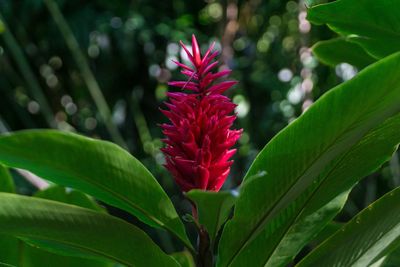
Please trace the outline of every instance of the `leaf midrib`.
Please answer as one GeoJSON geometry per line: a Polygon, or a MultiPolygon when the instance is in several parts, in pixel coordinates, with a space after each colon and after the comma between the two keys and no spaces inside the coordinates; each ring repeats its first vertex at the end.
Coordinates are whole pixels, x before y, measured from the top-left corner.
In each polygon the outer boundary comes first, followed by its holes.
{"type": "Polygon", "coordinates": [[[371,242],[371,244],[367,246],[363,253],[361,254],[353,260],[349,266],[353,266],[353,264],[357,262],[360,259],[373,247],[374,247],[376,242],[382,240],[385,237],[389,234],[396,229],[400,229],[400,222],[399,222],[393,226],[389,229],[391,230],[386,231],[384,235],[383,235],[379,238],[375,240],[375,242],[371,242]]]}
{"type": "MultiPolygon", "coordinates": [[[[233,255],[226,265],[229,267],[234,260],[241,252],[252,240],[254,233],[258,231],[262,226],[264,221],[267,220],[272,211],[276,210],[275,209],[288,192],[295,186],[299,179],[304,176],[304,175],[328,150],[334,146],[335,142],[348,132],[359,118],[366,114],[361,112],[360,111],[360,116],[353,120],[353,122],[349,124],[349,126],[344,129],[332,142],[327,148],[322,151],[319,155],[310,165],[310,167],[306,168],[294,181],[291,186],[288,187],[288,190],[286,190],[286,193],[282,194],[278,201],[274,203],[274,204],[256,225],[247,237],[244,243],[240,247],[233,255]]],[[[394,107],[395,108],[399,105],[395,103],[392,107],[383,110],[390,110],[394,107]]],[[[372,125],[366,133],[374,127],[372,125]]],[[[385,119],[385,111],[383,115],[385,119]]],[[[361,136],[359,140],[363,139],[361,136]]],[[[397,108],[393,111],[396,112],[397,108]]],[[[387,117],[393,116],[393,114],[389,116],[387,117]]],[[[355,141],[352,146],[356,143],[355,141]]],[[[376,116],[379,117],[381,116],[376,116]]],[[[348,152],[343,152],[346,153],[348,152]]]]}
{"type": "MultiPolygon", "coordinates": [[[[327,180],[327,177],[335,170],[337,166],[341,164],[343,160],[351,151],[351,149],[350,149],[345,153],[344,153],[337,162],[329,171],[322,180],[318,186],[309,197],[302,207],[299,211],[295,218],[293,219],[291,224],[289,225],[281,236],[280,240],[279,241],[273,249],[267,258],[265,263],[264,266],[269,262],[271,256],[272,256],[283,240],[283,237],[286,236],[286,235],[293,225],[293,222],[295,222],[300,218],[306,207],[310,202],[318,191],[324,184],[327,180]]],[[[359,143],[355,143],[352,147],[353,148],[359,143]]],[[[368,132],[363,136],[365,137],[368,133],[368,132]]]]}
{"type": "MultiPolygon", "coordinates": [[[[191,244],[182,237],[175,232],[175,230],[168,225],[161,221],[157,219],[152,215],[147,212],[143,209],[138,206],[127,198],[115,191],[110,190],[104,185],[100,184],[94,180],[81,175],[77,173],[70,169],[63,168],[63,165],[56,164],[57,168],[48,168],[52,173],[52,169],[58,172],[63,172],[68,174],[74,177],[81,179],[90,185],[93,184],[99,188],[99,189],[103,190],[116,198],[121,203],[123,208],[126,203],[129,208],[128,212],[132,213],[136,218],[138,213],[135,213],[135,209],[151,220],[153,222],[163,228],[167,230],[173,235],[182,241],[186,246],[189,250],[193,251],[191,244]]],[[[54,166],[54,162],[51,162],[45,159],[41,162],[45,162],[47,166],[54,166]]],[[[122,151],[128,155],[126,156],[132,157],[127,151],[122,151]]],[[[31,171],[34,172],[39,173],[42,171],[31,171]]],[[[38,166],[39,165],[44,165],[39,162],[38,166]]],[[[33,157],[33,162],[37,162],[34,159],[33,157]]],[[[173,220],[170,217],[169,221],[173,220]]],[[[109,203],[111,201],[104,201],[109,203]]],[[[29,168],[32,169],[32,167],[29,168]]]]}
{"type": "MultiPolygon", "coordinates": [[[[307,206],[316,194],[324,184],[327,180],[327,179],[332,173],[336,168],[338,166],[341,164],[346,156],[351,153],[352,149],[353,148],[359,144],[355,143],[352,147],[352,148],[345,152],[335,164],[328,172],[321,181],[317,188],[315,189],[302,206],[295,218],[292,220],[292,224],[289,225],[281,236],[281,238],[269,255],[266,260],[264,267],[269,261],[271,256],[272,256],[283,240],[283,238],[293,226],[293,222],[296,222],[301,216],[307,206]]],[[[371,128],[370,131],[366,132],[364,135],[364,137],[374,130],[374,128],[371,128]]],[[[396,115],[391,116],[392,117],[396,115]]]]}
{"type": "Polygon", "coordinates": [[[69,246],[76,249],[86,251],[112,260],[118,262],[127,266],[131,266],[133,267],[134,265],[122,259],[117,258],[104,252],[102,252],[98,250],[89,248],[90,247],[81,246],[77,244],[65,241],[66,240],[61,240],[45,237],[38,235],[28,234],[24,234],[20,236],[27,237],[32,239],[36,239],[58,243],[69,246]]]}

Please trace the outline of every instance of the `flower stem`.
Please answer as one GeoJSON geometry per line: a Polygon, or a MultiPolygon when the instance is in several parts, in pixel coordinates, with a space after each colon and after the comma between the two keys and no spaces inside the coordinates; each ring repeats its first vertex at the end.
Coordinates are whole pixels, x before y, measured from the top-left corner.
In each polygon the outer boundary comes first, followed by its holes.
{"type": "Polygon", "coordinates": [[[200,225],[198,217],[198,211],[196,205],[192,202],[191,201],[192,207],[192,215],[195,221],[195,223],[198,227],[197,226],[198,232],[198,242],[197,263],[197,267],[212,267],[213,265],[213,254],[211,250],[211,244],[208,232],[207,231],[204,227],[205,226],[200,225]]]}

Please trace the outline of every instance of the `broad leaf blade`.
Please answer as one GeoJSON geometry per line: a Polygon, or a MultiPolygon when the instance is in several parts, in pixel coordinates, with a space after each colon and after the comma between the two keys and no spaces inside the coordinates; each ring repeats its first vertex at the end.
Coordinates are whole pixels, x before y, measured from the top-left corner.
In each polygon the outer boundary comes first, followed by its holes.
{"type": "Polygon", "coordinates": [[[57,201],[60,202],[70,204],[89,209],[100,212],[106,213],[105,208],[101,207],[96,201],[83,193],[78,191],[64,188],[65,187],[55,185],[41,191],[39,191],[33,196],[40,198],[57,201]]]}
{"type": "Polygon", "coordinates": [[[315,6],[309,9],[307,18],[312,22],[318,24],[327,24],[331,29],[340,34],[347,37],[352,41],[360,45],[370,54],[376,58],[382,58],[400,50],[400,10],[398,1],[388,0],[382,0],[378,1],[374,0],[355,1],[351,0],[342,0],[315,6]]]}
{"type": "Polygon", "coordinates": [[[236,197],[233,192],[227,191],[216,192],[197,190],[191,190],[185,195],[195,203],[198,209],[199,223],[202,225],[204,225],[212,241],[214,240],[219,230],[223,223],[227,220],[231,210],[236,201],[236,197]]]}
{"type": "Polygon", "coordinates": [[[400,141],[400,114],[389,119],[377,128],[371,131],[355,146],[344,156],[318,177],[318,188],[314,191],[312,197],[307,193],[303,194],[308,197],[307,202],[297,201],[297,203],[303,205],[290,214],[298,217],[288,217],[280,227],[284,229],[281,239],[274,249],[273,253],[268,260],[268,266],[276,266],[290,261],[309,240],[330,221],[331,221],[343,206],[346,200],[350,189],[356,184],[358,180],[375,171],[385,162],[389,161],[397,145],[400,141]]]}
{"type": "Polygon", "coordinates": [[[380,266],[387,267],[396,267],[400,266],[400,247],[398,247],[388,255],[384,257],[384,261],[383,262],[380,266]]]}
{"type": "Polygon", "coordinates": [[[321,41],[316,44],[311,48],[314,54],[323,63],[333,67],[341,63],[347,63],[361,69],[377,61],[364,51],[358,44],[352,43],[348,41],[344,38],[336,38],[329,40],[325,41],[321,41]]]}
{"type": "Polygon", "coordinates": [[[75,206],[52,201],[15,195],[6,193],[0,193],[0,233],[10,235],[52,243],[67,248],[107,259],[129,266],[178,266],[175,260],[166,254],[140,229],[119,219],[106,214],[75,206]]]}
{"type": "Polygon", "coordinates": [[[9,172],[8,168],[0,164],[0,192],[4,192],[13,193],[15,192],[15,187],[14,182],[10,173],[9,172]]]}
{"type": "Polygon", "coordinates": [[[315,5],[327,2],[327,0],[305,0],[304,2],[307,7],[311,7],[315,5]]]}
{"type": "MultiPolygon", "coordinates": [[[[111,262],[107,262],[103,260],[89,259],[81,258],[89,256],[85,254],[79,254],[83,257],[74,257],[70,255],[65,256],[65,251],[58,251],[55,246],[50,249],[53,253],[46,251],[46,248],[41,247],[40,242],[36,244],[35,240],[27,240],[27,244],[20,243],[21,251],[20,257],[24,260],[20,264],[26,267],[57,266],[57,267],[66,266],[105,267],[110,267],[115,264],[111,262]],[[34,244],[32,246],[28,244],[34,244]]],[[[105,213],[106,213],[105,209],[101,207],[92,199],[86,195],[76,190],[67,190],[66,188],[59,186],[52,186],[44,190],[36,192],[35,197],[51,200],[74,205],[105,213]]],[[[18,242],[24,242],[22,240],[18,242]]]]}
{"type": "Polygon", "coordinates": [[[30,246],[26,244],[22,244],[22,249],[23,255],[21,255],[22,259],[19,266],[28,267],[50,267],[54,266],[59,267],[95,267],[115,267],[115,263],[111,263],[90,259],[81,258],[65,256],[60,255],[52,253],[30,246]]]}
{"type": "Polygon", "coordinates": [[[43,178],[61,185],[75,188],[93,196],[109,204],[130,212],[146,223],[153,226],[161,226],[170,231],[184,241],[187,246],[191,247],[185,232],[184,227],[170,200],[156,180],[144,166],[127,152],[114,144],[105,141],[95,140],[74,134],[51,130],[28,130],[0,137],[0,161],[9,166],[28,170],[43,178]]]}
{"type": "Polygon", "coordinates": [[[192,256],[189,251],[185,251],[181,252],[175,253],[171,255],[180,265],[182,267],[196,267],[196,265],[192,256]]]}
{"type": "Polygon", "coordinates": [[[400,54],[396,54],[368,67],[353,79],[331,90],[311,107],[308,111],[276,136],[259,154],[248,171],[236,205],[233,219],[226,224],[220,241],[218,266],[244,266],[242,264],[283,266],[334,217],[344,204],[348,192],[356,181],[374,170],[390,158],[400,140],[400,104],[400,54]],[[375,156],[375,150],[370,149],[373,144],[378,150],[375,156]],[[255,178],[259,172],[267,175],[255,178]],[[358,165],[353,169],[349,163],[358,165]]]}
{"type": "Polygon", "coordinates": [[[339,231],[311,253],[298,264],[299,267],[314,266],[368,266],[376,260],[387,254],[387,250],[400,240],[400,188],[397,188],[372,204],[364,210],[347,224],[339,231]]]}
{"type": "MultiPolygon", "coordinates": [[[[0,267],[3,264],[18,265],[18,256],[19,242],[23,242],[15,238],[10,236],[0,234],[0,267]]],[[[6,192],[11,193],[15,192],[15,185],[11,175],[10,174],[8,168],[0,164],[0,192],[6,192]]]]}

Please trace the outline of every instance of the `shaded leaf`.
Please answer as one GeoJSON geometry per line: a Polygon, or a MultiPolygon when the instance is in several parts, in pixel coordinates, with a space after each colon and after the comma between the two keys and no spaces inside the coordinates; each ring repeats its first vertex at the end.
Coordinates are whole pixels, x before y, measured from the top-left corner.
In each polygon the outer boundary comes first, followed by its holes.
{"type": "Polygon", "coordinates": [[[140,229],[120,219],[106,214],[75,206],[48,200],[21,196],[5,193],[0,193],[0,233],[30,239],[39,240],[43,243],[59,244],[61,248],[69,249],[64,253],[75,251],[84,253],[110,260],[129,266],[178,266],[175,260],[166,254],[140,229]]]}
{"type": "Polygon", "coordinates": [[[136,159],[127,152],[116,145],[109,142],[91,139],[75,134],[51,130],[28,130],[0,137],[0,161],[9,166],[28,170],[43,178],[61,185],[75,188],[93,196],[109,204],[130,212],[146,223],[153,226],[161,226],[167,229],[181,239],[187,246],[192,247],[185,233],[183,224],[175,210],[171,201],[151,173],[136,159]]]}
{"type": "Polygon", "coordinates": [[[314,55],[322,62],[327,65],[334,67],[341,63],[347,63],[361,69],[375,62],[376,60],[364,51],[358,44],[346,41],[346,38],[337,38],[325,41],[321,41],[315,44],[312,48],[314,55]]]}
{"type": "Polygon", "coordinates": [[[106,210],[102,207],[93,199],[81,192],[64,188],[65,187],[55,185],[41,191],[38,191],[35,195],[35,197],[51,200],[74,205],[86,208],[97,211],[106,213],[106,210]]]}
{"type": "Polygon", "coordinates": [[[331,236],[336,232],[342,228],[344,224],[343,223],[335,222],[330,222],[324,227],[312,241],[313,244],[319,244],[321,243],[331,236]]]}
{"type": "Polygon", "coordinates": [[[382,264],[381,265],[381,266],[386,267],[396,267],[400,266],[400,247],[398,247],[388,255],[384,257],[383,256],[384,260],[382,264]]]}
{"type": "Polygon", "coordinates": [[[54,267],[52,266],[60,267],[71,267],[75,266],[94,267],[110,267],[115,266],[115,264],[96,260],[92,259],[88,259],[75,257],[65,256],[48,252],[38,248],[33,247],[27,244],[24,244],[22,260],[20,263],[22,267],[54,267]]]}
{"type": "Polygon", "coordinates": [[[216,192],[197,190],[191,190],[185,195],[196,204],[198,210],[199,224],[204,225],[212,241],[216,239],[215,238],[219,230],[223,223],[227,220],[231,210],[237,199],[233,192],[227,191],[216,192]]]}
{"type": "Polygon", "coordinates": [[[182,267],[196,267],[194,260],[191,254],[187,251],[185,251],[181,252],[175,253],[171,255],[180,265],[182,267]]]}
{"type": "Polygon", "coordinates": [[[15,185],[12,177],[10,173],[9,172],[8,168],[0,164],[0,192],[4,192],[13,193],[15,192],[15,185]]]}
{"type": "Polygon", "coordinates": [[[298,264],[299,267],[314,266],[368,266],[376,260],[386,255],[388,251],[394,245],[400,241],[400,188],[397,188],[376,201],[361,212],[334,235],[313,251],[298,264]]]}
{"type": "MultiPolygon", "coordinates": [[[[7,264],[16,266],[18,263],[19,254],[18,251],[19,243],[20,241],[14,237],[9,236],[0,234],[0,266],[7,264]]],[[[0,192],[6,192],[11,193],[15,192],[15,187],[14,182],[7,168],[0,164],[0,192]]]]}
{"type": "MultiPolygon", "coordinates": [[[[25,267],[32,267],[55,266],[59,267],[66,266],[64,267],[73,266],[98,267],[113,266],[114,264],[110,262],[100,261],[93,259],[87,259],[79,257],[66,256],[49,252],[34,246],[29,245],[29,243],[35,245],[35,241],[33,240],[28,240],[26,244],[23,243],[19,245],[24,247],[21,250],[23,262],[19,263],[25,267]]],[[[42,191],[38,191],[35,195],[35,197],[71,204],[97,211],[102,212],[107,212],[103,208],[98,205],[95,201],[79,191],[73,190],[66,190],[66,188],[59,186],[52,186],[42,191]]],[[[40,243],[36,245],[40,247],[40,243]]]]}

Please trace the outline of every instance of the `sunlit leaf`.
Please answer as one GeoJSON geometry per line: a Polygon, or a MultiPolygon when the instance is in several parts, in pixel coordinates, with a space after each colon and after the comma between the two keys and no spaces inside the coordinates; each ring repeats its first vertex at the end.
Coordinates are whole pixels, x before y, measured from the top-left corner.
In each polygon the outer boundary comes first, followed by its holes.
{"type": "Polygon", "coordinates": [[[318,24],[327,24],[331,29],[340,34],[348,37],[348,40],[356,43],[363,47],[368,53],[377,58],[381,58],[391,54],[400,50],[400,10],[398,1],[388,0],[366,0],[362,2],[350,0],[340,0],[320,5],[316,5],[309,9],[307,18],[312,22],[318,24]]]}
{"type": "Polygon", "coordinates": [[[400,140],[400,54],[395,54],[366,68],[351,80],[331,90],[318,100],[310,109],[271,140],[255,159],[246,176],[236,205],[233,219],[226,224],[221,238],[219,250],[220,254],[218,266],[284,266],[339,212],[346,200],[349,191],[358,180],[374,171],[386,161],[390,159],[400,140]],[[266,175],[256,177],[259,172],[266,175]]]}
{"type": "Polygon", "coordinates": [[[144,166],[127,152],[119,147],[109,142],[91,139],[75,134],[51,130],[29,130],[0,137],[0,162],[12,167],[26,169],[46,179],[61,185],[75,188],[93,196],[111,205],[118,207],[135,215],[144,222],[154,226],[162,226],[185,242],[187,246],[191,246],[185,233],[184,227],[170,200],[156,180],[144,166]]]}

